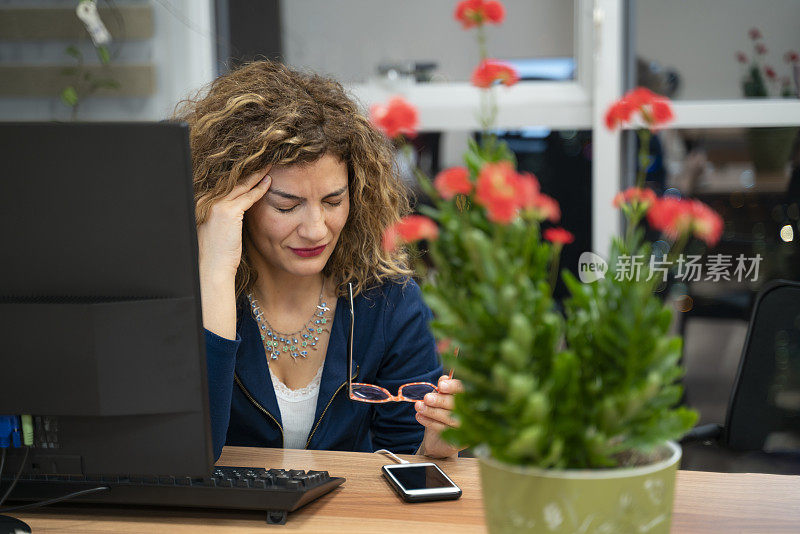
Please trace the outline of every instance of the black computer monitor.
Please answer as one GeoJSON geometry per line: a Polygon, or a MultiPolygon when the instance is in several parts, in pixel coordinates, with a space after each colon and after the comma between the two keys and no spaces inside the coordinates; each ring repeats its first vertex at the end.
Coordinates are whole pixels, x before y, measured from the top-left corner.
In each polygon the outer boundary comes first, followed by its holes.
{"type": "MultiPolygon", "coordinates": [[[[57,474],[164,474],[207,475],[213,463],[208,407],[204,345],[202,334],[196,238],[188,132],[186,125],[163,123],[4,123],[0,125],[0,377],[0,414],[31,414],[34,422],[34,443],[28,459],[28,471],[57,474]]],[[[9,466],[21,449],[10,449],[9,466]]]]}

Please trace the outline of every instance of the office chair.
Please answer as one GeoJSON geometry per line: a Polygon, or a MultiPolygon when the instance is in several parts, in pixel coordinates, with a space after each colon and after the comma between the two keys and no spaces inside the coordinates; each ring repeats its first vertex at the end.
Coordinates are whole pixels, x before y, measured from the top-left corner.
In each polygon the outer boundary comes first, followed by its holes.
{"type": "Polygon", "coordinates": [[[767,284],[756,297],[738,370],[728,407],[724,426],[718,424],[702,425],[690,431],[681,441],[683,445],[702,441],[739,454],[739,459],[745,456],[782,465],[779,471],[800,473],[800,282],[777,280],[767,284]]]}

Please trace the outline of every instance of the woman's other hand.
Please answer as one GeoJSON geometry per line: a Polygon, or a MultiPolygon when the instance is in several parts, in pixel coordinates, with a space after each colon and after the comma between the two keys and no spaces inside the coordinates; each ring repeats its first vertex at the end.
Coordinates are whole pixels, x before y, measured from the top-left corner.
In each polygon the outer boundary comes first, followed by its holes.
{"type": "Polygon", "coordinates": [[[459,423],[453,418],[451,413],[454,406],[454,394],[463,391],[463,384],[458,379],[450,379],[447,375],[443,375],[438,382],[438,392],[427,393],[423,400],[415,402],[416,416],[417,421],[425,427],[425,432],[423,442],[419,452],[428,456],[436,458],[442,458],[456,455],[461,449],[454,447],[442,439],[440,435],[441,431],[449,427],[458,427],[459,423]]]}
{"type": "Polygon", "coordinates": [[[203,321],[204,327],[220,336],[231,339],[236,338],[235,277],[241,259],[242,251],[243,220],[245,211],[265,195],[272,183],[267,169],[249,175],[240,183],[236,185],[230,193],[213,204],[209,210],[206,220],[197,227],[199,258],[199,267],[203,321]]]}

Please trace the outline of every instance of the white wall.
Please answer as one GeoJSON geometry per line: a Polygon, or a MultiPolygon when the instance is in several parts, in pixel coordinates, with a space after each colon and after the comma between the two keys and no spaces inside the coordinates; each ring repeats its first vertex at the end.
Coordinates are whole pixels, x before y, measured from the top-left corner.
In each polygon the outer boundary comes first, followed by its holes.
{"type": "MultiPolygon", "coordinates": [[[[214,51],[215,43],[213,19],[213,0],[116,0],[117,5],[149,3],[153,5],[154,23],[154,38],[146,41],[127,41],[119,43],[119,55],[114,63],[151,63],[155,64],[156,94],[146,98],[92,97],[80,104],[78,120],[160,120],[170,116],[176,103],[186,95],[212,80],[215,62],[214,51]]],[[[0,98],[0,120],[66,120],[70,118],[70,110],[57,98],[0,98]]],[[[0,63],[57,63],[70,64],[70,59],[63,51],[71,42],[50,42],[40,43],[3,41],[0,35],[0,63]]],[[[1,7],[74,6],[77,0],[0,0],[1,7]]],[[[93,62],[97,56],[87,37],[80,45],[85,58],[91,58],[93,62]]]]}
{"type": "Polygon", "coordinates": [[[682,87],[677,99],[723,99],[742,98],[740,83],[743,68],[736,62],[735,53],[739,49],[752,57],[752,46],[747,34],[750,27],[758,27],[764,36],[764,42],[768,48],[767,62],[775,68],[779,76],[789,74],[788,66],[783,62],[783,55],[789,48],[800,52],[800,0],[636,0],[636,37],[638,54],[646,59],[659,61],[664,68],[675,68],[681,75],[682,87]]]}
{"type": "MultiPolygon", "coordinates": [[[[282,0],[280,4],[285,58],[289,64],[332,75],[345,82],[363,82],[377,73],[378,63],[405,61],[436,61],[439,65],[438,73],[446,80],[467,80],[476,64],[477,50],[474,30],[464,31],[452,16],[457,0],[282,0]]],[[[573,55],[573,0],[503,0],[507,15],[504,23],[498,27],[488,24],[487,31],[490,55],[497,58],[568,57],[573,55]]]]}

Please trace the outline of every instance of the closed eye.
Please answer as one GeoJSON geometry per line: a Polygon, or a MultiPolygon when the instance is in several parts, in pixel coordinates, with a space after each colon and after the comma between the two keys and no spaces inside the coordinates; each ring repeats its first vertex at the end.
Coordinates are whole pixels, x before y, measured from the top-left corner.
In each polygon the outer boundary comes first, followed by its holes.
{"type": "MultiPolygon", "coordinates": [[[[282,213],[288,213],[293,211],[300,205],[298,204],[288,208],[282,208],[275,206],[276,210],[282,213]]],[[[336,201],[327,201],[326,203],[332,207],[336,207],[342,204],[343,199],[340,199],[336,201]]]]}

